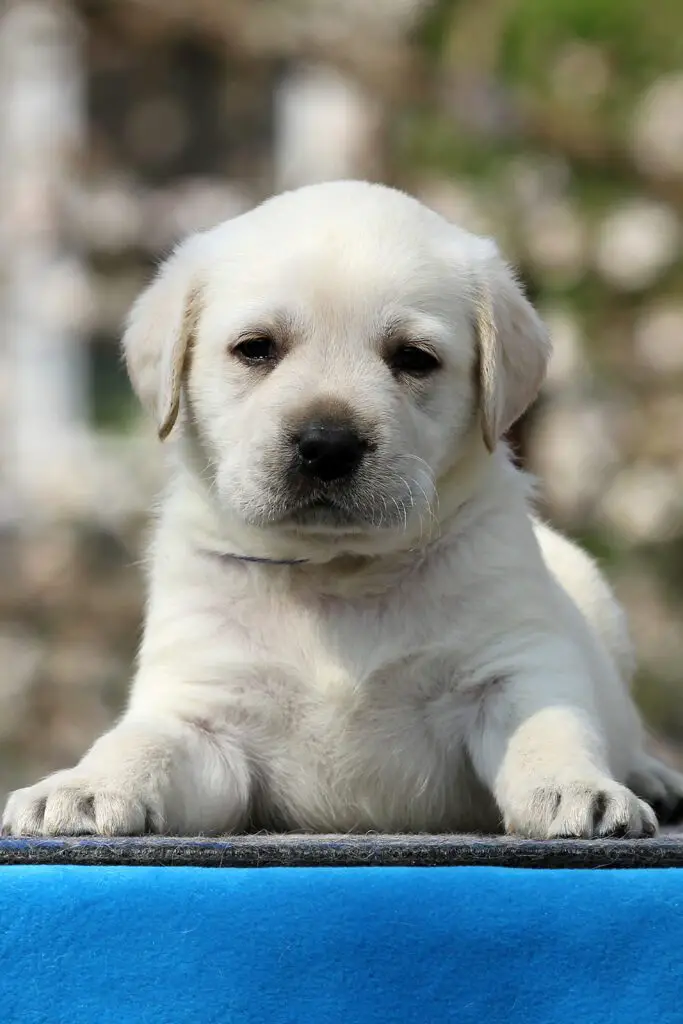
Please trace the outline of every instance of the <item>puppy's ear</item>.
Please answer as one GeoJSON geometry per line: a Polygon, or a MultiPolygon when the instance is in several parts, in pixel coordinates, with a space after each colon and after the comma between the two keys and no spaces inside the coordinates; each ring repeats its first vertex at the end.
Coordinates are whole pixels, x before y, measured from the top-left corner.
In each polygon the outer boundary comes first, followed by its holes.
{"type": "Polygon", "coordinates": [[[481,262],[475,288],[475,329],[478,351],[480,407],[483,435],[486,446],[492,453],[498,441],[520,417],[536,397],[545,375],[551,348],[547,329],[521,289],[512,271],[506,264],[493,244],[489,242],[487,255],[481,262]]]}
{"type": "Polygon", "coordinates": [[[155,279],[137,299],[129,315],[123,339],[123,345],[128,372],[134,389],[141,402],[155,417],[159,437],[163,440],[169,435],[177,419],[180,403],[181,386],[191,338],[197,322],[200,301],[199,286],[195,271],[194,248],[190,241],[178,248],[160,269],[155,279]]]}

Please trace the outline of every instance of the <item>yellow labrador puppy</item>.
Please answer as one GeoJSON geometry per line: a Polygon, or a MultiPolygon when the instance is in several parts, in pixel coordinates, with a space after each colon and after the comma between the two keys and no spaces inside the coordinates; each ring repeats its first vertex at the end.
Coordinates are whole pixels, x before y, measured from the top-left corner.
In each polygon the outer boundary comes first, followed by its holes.
{"type": "Polygon", "coordinates": [[[645,754],[641,725],[628,691],[631,653],[620,610],[589,557],[532,517],[529,481],[514,468],[500,439],[536,396],[550,351],[546,331],[492,242],[462,231],[398,190],[340,181],[289,192],[181,244],[133,308],[124,341],[133,386],[168,441],[169,485],[162,501],[149,563],[149,596],[144,635],[128,708],[117,726],[96,742],[78,766],[11,795],[3,822],[9,834],[218,833],[252,827],[328,831],[509,831],[532,837],[654,834],[653,802],[669,815],[683,796],[683,778],[645,754]]]}

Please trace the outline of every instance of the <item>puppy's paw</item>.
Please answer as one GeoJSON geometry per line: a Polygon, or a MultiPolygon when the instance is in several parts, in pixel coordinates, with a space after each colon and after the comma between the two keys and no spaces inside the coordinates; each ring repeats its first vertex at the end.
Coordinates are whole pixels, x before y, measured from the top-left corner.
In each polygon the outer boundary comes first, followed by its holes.
{"type": "Polygon", "coordinates": [[[504,809],[506,831],[537,839],[569,837],[576,838],[623,837],[636,838],[655,835],[657,830],[656,816],[650,807],[624,786],[607,778],[587,781],[556,781],[533,789],[504,809]]]}
{"type": "Polygon", "coordinates": [[[627,785],[641,798],[651,805],[661,824],[673,824],[683,821],[683,775],[654,758],[644,754],[627,779],[627,785]]]}
{"type": "Polygon", "coordinates": [[[148,789],[128,782],[123,784],[115,780],[90,777],[76,769],[55,773],[34,786],[15,791],[8,800],[2,820],[3,835],[18,836],[45,836],[98,834],[110,836],[139,834],[164,831],[164,818],[161,800],[148,789]]]}

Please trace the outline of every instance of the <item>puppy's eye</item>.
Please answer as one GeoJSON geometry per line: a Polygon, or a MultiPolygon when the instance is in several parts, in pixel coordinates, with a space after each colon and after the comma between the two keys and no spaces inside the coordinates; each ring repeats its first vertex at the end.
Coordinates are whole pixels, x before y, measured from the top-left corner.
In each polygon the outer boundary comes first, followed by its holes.
{"type": "Polygon", "coordinates": [[[439,369],[440,363],[436,356],[427,350],[415,345],[405,344],[396,349],[389,358],[389,365],[393,372],[410,375],[416,377],[424,377],[439,369]]]}
{"type": "Polygon", "coordinates": [[[233,351],[245,362],[262,364],[267,363],[274,362],[277,357],[277,347],[273,339],[266,336],[259,336],[244,340],[235,347],[233,351]]]}

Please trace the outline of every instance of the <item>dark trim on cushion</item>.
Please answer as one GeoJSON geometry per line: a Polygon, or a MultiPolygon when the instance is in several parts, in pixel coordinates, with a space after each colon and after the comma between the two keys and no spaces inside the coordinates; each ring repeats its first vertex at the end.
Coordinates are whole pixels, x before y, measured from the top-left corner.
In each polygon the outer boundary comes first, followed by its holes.
{"type": "Polygon", "coordinates": [[[532,841],[517,838],[444,835],[331,835],[260,834],[229,837],[219,839],[158,837],[120,838],[85,837],[0,839],[0,865],[41,864],[236,867],[309,866],[498,866],[524,868],[624,868],[683,867],[683,836],[670,834],[653,839],[573,840],[532,841]]]}

